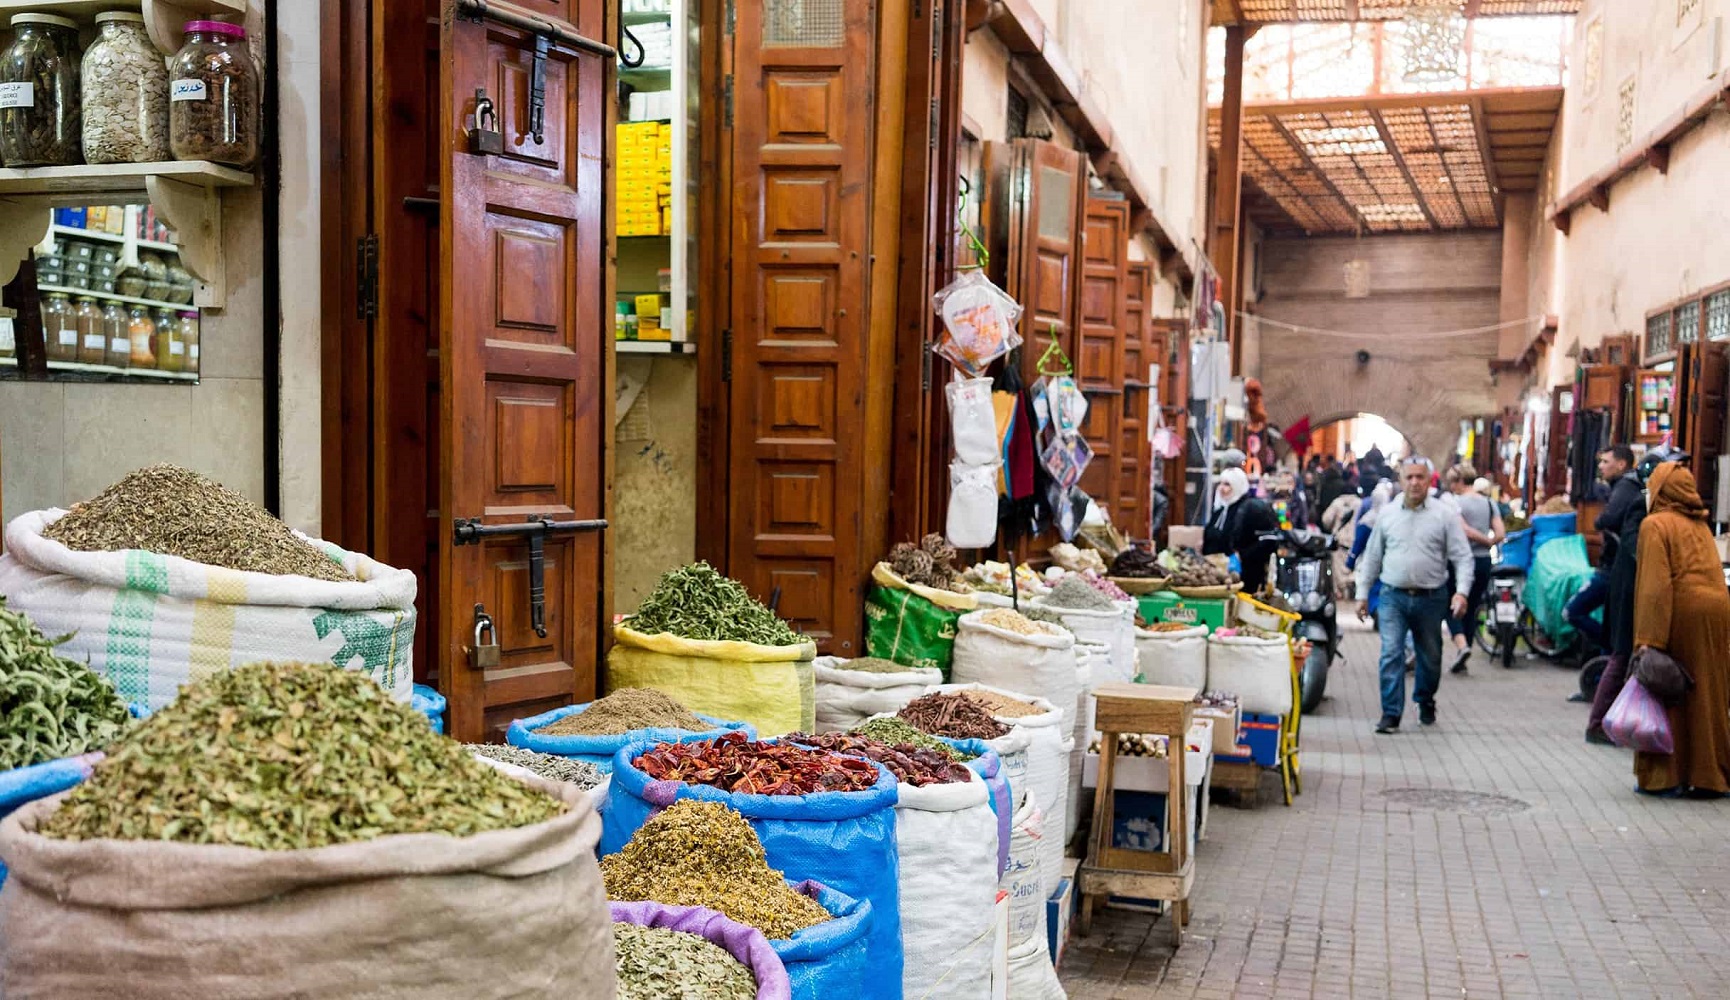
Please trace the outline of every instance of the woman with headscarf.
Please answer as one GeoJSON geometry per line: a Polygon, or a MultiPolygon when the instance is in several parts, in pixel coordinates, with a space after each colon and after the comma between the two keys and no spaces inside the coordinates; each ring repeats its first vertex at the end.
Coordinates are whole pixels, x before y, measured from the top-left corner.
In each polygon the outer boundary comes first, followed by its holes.
{"type": "Polygon", "coordinates": [[[1637,789],[1645,794],[1717,797],[1730,793],[1730,606],[1717,550],[1706,522],[1709,515],[1691,472],[1678,462],[1660,464],[1648,484],[1648,512],[1639,529],[1633,641],[1637,650],[1653,649],[1666,652],[1687,670],[1694,681],[1681,705],[1667,710],[1675,748],[1672,754],[1635,753],[1637,789]]]}
{"type": "Polygon", "coordinates": [[[1269,559],[1277,543],[1260,541],[1259,535],[1279,530],[1279,521],[1271,506],[1264,500],[1250,496],[1247,474],[1240,468],[1228,468],[1219,475],[1214,496],[1214,508],[1204,532],[1203,554],[1236,554],[1242,564],[1240,573],[1246,593],[1257,593],[1266,582],[1269,559]]]}

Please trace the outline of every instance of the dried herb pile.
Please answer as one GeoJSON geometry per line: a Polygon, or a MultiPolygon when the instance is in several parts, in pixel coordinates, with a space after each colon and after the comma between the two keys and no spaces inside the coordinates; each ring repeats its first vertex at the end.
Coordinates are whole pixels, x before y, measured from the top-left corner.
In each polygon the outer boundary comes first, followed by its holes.
{"type": "Polygon", "coordinates": [[[714,787],[729,792],[770,795],[800,795],[818,792],[855,792],[872,788],[880,777],[874,765],[862,759],[804,748],[790,743],[748,741],[743,732],[735,732],[713,739],[680,744],[660,743],[634,760],[635,765],[654,780],[673,780],[714,787]]]}
{"type": "Polygon", "coordinates": [[[818,902],[789,888],[783,873],[769,866],[759,838],[741,814],[719,803],[681,800],[649,819],[619,852],[601,859],[600,867],[608,899],[620,901],[650,900],[670,905],[708,907],[735,921],[757,928],[772,940],[788,939],[797,931],[832,918],[818,902]]]}
{"type": "Polygon", "coordinates": [[[440,833],[459,837],[546,821],[566,810],[561,802],[474,759],[460,744],[432,732],[421,715],[395,701],[367,676],[328,664],[252,664],[185,686],[175,701],[134,727],[42,826],[44,835],[71,840],[107,838],[235,845],[271,850],[312,848],[406,833],[440,833]]]}
{"type": "Polygon", "coordinates": [[[570,783],[583,790],[597,787],[603,779],[599,770],[589,763],[516,746],[500,744],[463,744],[471,753],[504,763],[522,767],[543,778],[570,783]]]}
{"type": "Polygon", "coordinates": [[[138,469],[86,502],[74,504],[68,513],[43,530],[43,535],[76,551],[112,551],[135,549],[176,556],[216,567],[280,575],[298,575],[331,582],[349,582],[355,578],[319,549],[299,537],[264,508],[236,492],[191,471],[166,463],[138,469]]]}
{"type": "Polygon", "coordinates": [[[984,705],[961,693],[932,693],[913,700],[898,713],[898,717],[924,732],[954,739],[993,739],[1009,733],[1009,727],[997,721],[984,705]]]}
{"type": "Polygon", "coordinates": [[[1012,609],[1000,608],[979,613],[978,622],[1021,635],[1052,635],[1053,630],[1037,624],[1024,615],[1012,609]]]}
{"type": "Polygon", "coordinates": [[[622,688],[592,703],[581,712],[568,715],[534,731],[542,735],[565,736],[585,735],[589,736],[614,735],[647,728],[661,728],[700,732],[715,728],[700,719],[675,699],[655,689],[639,688],[622,688]]]}
{"type": "Polygon", "coordinates": [[[892,660],[872,657],[862,657],[834,664],[836,669],[873,673],[903,673],[915,669],[892,660]]]}
{"type": "Polygon", "coordinates": [[[883,717],[868,720],[850,731],[854,734],[894,746],[909,745],[919,749],[938,752],[955,761],[973,760],[976,755],[969,754],[895,717],[883,717]]]}
{"type": "Polygon", "coordinates": [[[1109,572],[1111,576],[1117,577],[1142,579],[1149,578],[1162,578],[1168,575],[1166,570],[1159,564],[1155,555],[1148,550],[1135,545],[1120,552],[1112,563],[1109,572]]]}
{"type": "Polygon", "coordinates": [[[1019,718],[1040,714],[1046,711],[1025,701],[987,690],[975,689],[964,693],[966,697],[982,705],[993,716],[1003,718],[1019,718]]]}
{"type": "Polygon", "coordinates": [[[691,998],[695,1000],[755,1000],[758,986],[750,969],[721,947],[700,936],[666,928],[645,927],[616,921],[613,925],[619,1000],[666,1000],[670,998],[691,998]]]}
{"type": "MultiPolygon", "coordinates": [[[[1046,624],[1053,627],[1051,634],[1074,634],[1068,626],[1063,619],[1061,611],[1043,605],[1029,604],[1023,604],[1021,615],[1029,622],[1046,624]]],[[[1040,634],[1036,632],[1030,634],[1040,634]]]]}
{"type": "Polygon", "coordinates": [[[1113,599],[1100,591],[1080,575],[1071,574],[1065,577],[1055,585],[1045,599],[1046,604],[1053,607],[1077,610],[1110,610],[1113,606],[1113,599]]]}
{"type": "Polygon", "coordinates": [[[739,641],[771,646],[793,646],[807,641],[761,603],[754,599],[742,584],[722,575],[705,562],[698,562],[666,572],[626,624],[635,631],[647,634],[667,633],[691,640],[739,641]]]}
{"type": "Polygon", "coordinates": [[[905,743],[891,744],[860,735],[837,733],[815,734],[791,733],[786,740],[829,751],[872,760],[885,765],[902,783],[920,787],[933,784],[964,782],[970,780],[971,774],[967,768],[955,762],[949,754],[905,743]]]}
{"type": "Polygon", "coordinates": [[[1107,577],[1094,575],[1084,575],[1082,578],[1087,584],[1112,601],[1126,601],[1130,599],[1130,595],[1107,577]]]}
{"type": "Polygon", "coordinates": [[[4,596],[0,596],[0,770],[8,770],[101,749],[119,737],[129,721],[128,710],[108,681],[84,665],[56,655],[53,648],[65,639],[49,639],[23,614],[6,609],[4,596]]]}
{"type": "Polygon", "coordinates": [[[963,572],[955,566],[957,551],[941,534],[927,534],[918,544],[907,542],[898,543],[891,550],[887,562],[896,575],[908,582],[939,589],[965,593],[971,589],[963,578],[963,572]]]}

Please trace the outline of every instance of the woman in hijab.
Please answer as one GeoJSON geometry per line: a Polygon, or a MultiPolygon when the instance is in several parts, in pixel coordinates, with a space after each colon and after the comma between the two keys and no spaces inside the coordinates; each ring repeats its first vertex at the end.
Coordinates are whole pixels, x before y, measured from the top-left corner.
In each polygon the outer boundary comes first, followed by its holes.
{"type": "Polygon", "coordinates": [[[1214,497],[1214,510],[1204,532],[1204,554],[1236,554],[1241,562],[1241,576],[1246,593],[1257,593],[1266,582],[1269,559],[1276,547],[1275,543],[1260,541],[1260,534],[1279,530],[1279,521],[1268,502],[1249,496],[1248,476],[1241,468],[1228,468],[1219,475],[1214,497]]]}
{"type": "Polygon", "coordinates": [[[1676,750],[1671,754],[1636,753],[1634,766],[1639,791],[1648,794],[1717,797],[1730,793],[1730,604],[1716,547],[1707,524],[1708,513],[1690,470],[1677,462],[1660,464],[1648,484],[1649,512],[1639,530],[1633,642],[1638,650],[1653,649],[1667,652],[1689,672],[1694,682],[1681,705],[1667,710],[1676,750]]]}

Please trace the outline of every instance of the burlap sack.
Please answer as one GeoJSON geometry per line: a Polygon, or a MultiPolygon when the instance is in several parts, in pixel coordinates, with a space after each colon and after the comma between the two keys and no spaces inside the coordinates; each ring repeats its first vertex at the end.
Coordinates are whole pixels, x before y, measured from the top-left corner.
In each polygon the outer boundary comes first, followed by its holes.
{"type": "Polygon", "coordinates": [[[300,851],[107,840],[75,842],[46,838],[34,832],[65,796],[39,800],[0,821],[0,853],[12,871],[0,895],[0,995],[12,1000],[58,998],[147,1000],[297,998],[489,998],[578,995],[595,1000],[613,1000],[616,992],[611,921],[594,853],[602,825],[585,792],[534,777],[528,781],[571,804],[571,811],[539,825],[460,838],[420,833],[300,851]]]}

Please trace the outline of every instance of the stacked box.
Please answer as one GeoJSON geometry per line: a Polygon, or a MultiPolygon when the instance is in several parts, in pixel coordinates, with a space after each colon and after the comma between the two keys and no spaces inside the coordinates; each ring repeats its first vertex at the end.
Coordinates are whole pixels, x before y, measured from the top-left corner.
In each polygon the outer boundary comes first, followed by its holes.
{"type": "Polygon", "coordinates": [[[666,234],[671,193],[671,124],[655,122],[624,122],[616,125],[616,186],[615,225],[618,236],[656,236],[666,234]]]}

